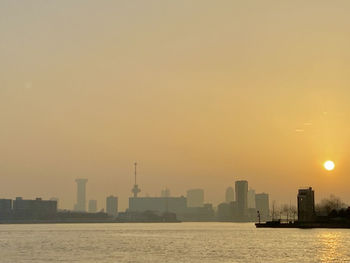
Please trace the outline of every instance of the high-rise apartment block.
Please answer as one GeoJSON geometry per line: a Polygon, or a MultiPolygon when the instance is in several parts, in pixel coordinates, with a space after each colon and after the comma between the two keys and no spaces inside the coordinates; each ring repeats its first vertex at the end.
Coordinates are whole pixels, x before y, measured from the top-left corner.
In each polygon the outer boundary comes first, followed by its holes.
{"type": "Polygon", "coordinates": [[[86,183],[89,181],[86,179],[76,179],[75,181],[77,184],[77,202],[75,205],[74,209],[75,211],[86,212],[86,183]]]}

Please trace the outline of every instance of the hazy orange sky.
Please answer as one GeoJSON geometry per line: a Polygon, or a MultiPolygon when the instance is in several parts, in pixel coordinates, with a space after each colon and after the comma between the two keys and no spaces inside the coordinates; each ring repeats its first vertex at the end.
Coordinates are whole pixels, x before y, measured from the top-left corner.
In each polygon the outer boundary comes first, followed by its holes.
{"type": "Polygon", "coordinates": [[[104,208],[106,195],[118,195],[122,209],[126,208],[133,182],[133,161],[138,160],[140,169],[139,184],[143,195],[159,195],[162,188],[168,187],[175,196],[185,194],[186,190],[194,187],[205,189],[205,199],[216,204],[224,200],[224,190],[238,179],[246,179],[257,192],[269,192],[271,200],[282,202],[295,202],[298,187],[311,185],[315,188],[317,200],[332,193],[350,203],[349,185],[350,117],[350,1],[232,1],[185,0],[93,1],[24,1],[2,0],[0,7],[0,197],[59,197],[61,208],[73,209],[76,193],[75,177],[88,178],[87,199],[97,199],[99,208],[104,208]],[[336,161],[336,169],[332,173],[324,171],[322,164],[327,158],[336,161]]]}

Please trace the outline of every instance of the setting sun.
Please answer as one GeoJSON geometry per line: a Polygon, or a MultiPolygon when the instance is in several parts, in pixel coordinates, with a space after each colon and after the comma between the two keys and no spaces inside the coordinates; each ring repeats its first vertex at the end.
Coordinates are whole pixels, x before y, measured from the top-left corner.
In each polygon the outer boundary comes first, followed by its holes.
{"type": "Polygon", "coordinates": [[[329,160],[324,163],[324,167],[327,171],[331,171],[334,170],[335,166],[334,162],[330,160],[329,160]]]}

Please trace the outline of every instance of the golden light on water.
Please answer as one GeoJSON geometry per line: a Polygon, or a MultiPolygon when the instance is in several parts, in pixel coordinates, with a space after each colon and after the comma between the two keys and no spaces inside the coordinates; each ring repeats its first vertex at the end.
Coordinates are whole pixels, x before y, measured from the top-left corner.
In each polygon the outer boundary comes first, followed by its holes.
{"type": "Polygon", "coordinates": [[[324,167],[327,171],[331,171],[334,170],[335,166],[334,162],[330,160],[329,160],[324,163],[324,167]]]}

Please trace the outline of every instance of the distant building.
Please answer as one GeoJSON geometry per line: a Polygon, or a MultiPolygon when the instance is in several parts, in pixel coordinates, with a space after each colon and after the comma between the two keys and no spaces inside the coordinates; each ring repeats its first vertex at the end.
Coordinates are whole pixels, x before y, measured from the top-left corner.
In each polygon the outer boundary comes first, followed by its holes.
{"type": "Polygon", "coordinates": [[[235,202],[233,201],[229,203],[227,202],[219,204],[217,208],[217,217],[219,221],[232,221],[234,220],[234,216],[235,202]]]}
{"type": "Polygon", "coordinates": [[[5,219],[11,216],[12,210],[12,200],[10,199],[0,199],[0,219],[5,219]]]}
{"type": "Polygon", "coordinates": [[[167,188],[161,191],[161,197],[170,197],[170,190],[167,188]]]}
{"type": "Polygon", "coordinates": [[[213,208],[212,204],[205,204],[201,207],[187,207],[187,208],[184,212],[180,212],[176,213],[179,219],[183,221],[193,221],[198,222],[202,221],[203,222],[214,221],[215,219],[215,212],[213,208]]]}
{"type": "Polygon", "coordinates": [[[53,218],[56,216],[57,210],[57,203],[56,201],[44,200],[40,199],[42,198],[37,198],[34,200],[25,200],[20,197],[17,197],[13,202],[13,210],[15,218],[24,219],[48,219],[53,218]]]}
{"type": "Polygon", "coordinates": [[[251,189],[249,189],[248,192],[248,209],[255,208],[256,208],[255,197],[255,190],[251,189]]]}
{"type": "Polygon", "coordinates": [[[299,189],[298,192],[297,200],[298,208],[298,221],[301,222],[307,222],[314,221],[315,219],[315,207],[314,196],[314,192],[310,186],[309,188],[305,189],[299,189]]]}
{"type": "Polygon", "coordinates": [[[202,207],[204,202],[204,190],[202,189],[192,189],[187,191],[187,206],[190,207],[202,207]]]}
{"type": "Polygon", "coordinates": [[[85,212],[86,210],[86,183],[89,181],[86,179],[76,179],[75,181],[77,184],[77,202],[75,205],[74,210],[76,211],[85,212]]]}
{"type": "Polygon", "coordinates": [[[56,201],[57,205],[57,209],[59,209],[59,198],[55,197],[52,197],[48,200],[52,201],[56,201]]]}
{"type": "Polygon", "coordinates": [[[106,197],[106,211],[108,215],[116,217],[118,213],[118,197],[112,196],[113,195],[106,197]]]}
{"type": "Polygon", "coordinates": [[[232,187],[228,187],[226,190],[225,197],[225,202],[228,203],[235,201],[235,197],[233,188],[232,187]]]}
{"type": "Polygon", "coordinates": [[[236,196],[237,208],[238,218],[240,218],[242,220],[246,220],[247,216],[248,202],[248,182],[244,180],[240,181],[236,181],[235,184],[235,190],[236,196]]]}
{"type": "Polygon", "coordinates": [[[136,212],[141,212],[150,211],[162,213],[166,212],[170,212],[177,213],[185,211],[187,207],[187,202],[185,197],[133,197],[129,198],[129,211],[136,212]]]}
{"type": "Polygon", "coordinates": [[[269,195],[265,193],[258,193],[260,194],[256,194],[255,197],[256,211],[259,211],[261,221],[265,221],[269,220],[270,216],[269,201],[269,195]]]}
{"type": "Polygon", "coordinates": [[[97,200],[89,200],[88,207],[88,211],[89,213],[93,213],[97,212],[97,200]]]}

